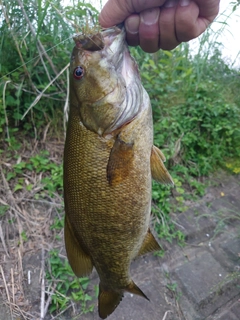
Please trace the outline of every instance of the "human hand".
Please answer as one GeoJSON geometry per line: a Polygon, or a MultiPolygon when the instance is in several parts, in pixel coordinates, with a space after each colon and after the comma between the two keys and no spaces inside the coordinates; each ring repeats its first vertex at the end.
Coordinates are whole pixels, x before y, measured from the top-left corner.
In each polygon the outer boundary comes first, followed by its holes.
{"type": "Polygon", "coordinates": [[[158,51],[159,49],[170,50],[174,48],[182,42],[186,42],[197,37],[204,32],[210,23],[214,20],[218,13],[220,0],[147,0],[143,1],[135,0],[109,0],[105,5],[100,14],[99,21],[101,26],[106,28],[120,23],[124,21],[126,30],[126,36],[128,44],[132,46],[140,45],[143,50],[150,53],[158,51]]]}

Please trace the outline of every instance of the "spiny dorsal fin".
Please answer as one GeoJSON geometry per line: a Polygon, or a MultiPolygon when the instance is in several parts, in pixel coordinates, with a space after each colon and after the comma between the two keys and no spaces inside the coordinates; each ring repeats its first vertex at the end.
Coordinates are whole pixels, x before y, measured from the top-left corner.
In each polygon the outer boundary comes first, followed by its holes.
{"type": "Polygon", "coordinates": [[[99,316],[103,319],[107,318],[110,314],[114,311],[121,301],[123,296],[123,290],[122,292],[118,292],[110,290],[108,291],[103,289],[101,283],[99,285],[98,308],[99,316]]]}
{"type": "Polygon", "coordinates": [[[79,277],[85,276],[91,273],[93,268],[93,265],[90,256],[85,253],[81,247],[79,242],[74,235],[70,224],[66,216],[65,221],[64,234],[66,250],[68,259],[72,269],[76,276],[79,277]]]}
{"type": "Polygon", "coordinates": [[[138,256],[143,255],[149,252],[157,251],[162,250],[162,249],[151,232],[151,231],[149,228],[145,237],[142,245],[139,251],[138,256]]]}
{"type": "Polygon", "coordinates": [[[174,183],[171,177],[163,163],[164,160],[165,162],[165,158],[162,152],[155,146],[152,147],[151,156],[151,168],[152,178],[158,182],[160,183],[167,184],[171,184],[173,185],[174,183]]]}

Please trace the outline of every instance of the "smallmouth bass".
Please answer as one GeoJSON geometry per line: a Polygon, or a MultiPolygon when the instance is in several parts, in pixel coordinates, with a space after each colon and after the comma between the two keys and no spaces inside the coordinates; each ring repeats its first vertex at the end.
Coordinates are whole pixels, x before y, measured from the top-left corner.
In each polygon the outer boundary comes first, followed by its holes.
{"type": "Polygon", "coordinates": [[[74,38],[76,44],[72,53],[70,67],[70,111],[64,151],[64,177],[65,227],[64,231],[66,249],[69,262],[75,274],[80,277],[90,274],[94,266],[100,278],[98,303],[99,315],[103,320],[113,312],[120,302],[125,290],[148,299],[132,280],[129,273],[130,264],[136,257],[161,248],[149,229],[149,224],[151,209],[151,183],[152,177],[159,182],[172,184],[173,182],[163,163],[165,159],[161,151],[153,145],[153,128],[151,104],[147,93],[142,85],[136,62],[130,55],[125,39],[125,32],[123,28],[114,27],[89,36],[77,34],[74,38]]]}

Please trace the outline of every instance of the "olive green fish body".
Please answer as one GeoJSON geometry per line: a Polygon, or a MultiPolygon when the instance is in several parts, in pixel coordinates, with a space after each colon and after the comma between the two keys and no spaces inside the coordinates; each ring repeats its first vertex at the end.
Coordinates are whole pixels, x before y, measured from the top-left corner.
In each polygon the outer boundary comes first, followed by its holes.
{"type": "Polygon", "coordinates": [[[137,255],[142,244],[143,238],[147,231],[149,223],[151,199],[151,182],[150,159],[152,140],[151,128],[142,134],[141,129],[151,115],[149,109],[143,111],[143,117],[138,118],[122,129],[120,133],[116,136],[104,138],[86,129],[83,125],[79,125],[79,120],[70,114],[71,127],[68,128],[65,151],[65,196],[67,217],[79,242],[90,256],[92,261],[98,272],[102,283],[114,288],[118,286],[124,288],[130,283],[129,274],[129,266],[131,262],[137,255]],[[123,158],[114,159],[122,149],[126,149],[123,158]],[[141,140],[147,142],[147,147],[143,144],[141,140]],[[131,128],[137,123],[133,132],[131,128]],[[116,170],[120,170],[115,177],[116,170]],[[123,168],[127,163],[127,169],[123,168]]]}
{"type": "Polygon", "coordinates": [[[131,58],[125,42],[124,30],[116,28],[101,33],[101,39],[103,43],[97,51],[95,44],[91,52],[87,43],[88,50],[83,49],[87,39],[77,38],[71,61],[70,96],[70,112],[64,152],[64,196],[66,216],[65,221],[65,241],[68,258],[73,270],[78,277],[89,274],[94,266],[98,273],[100,280],[99,303],[99,313],[101,317],[105,318],[114,311],[121,300],[125,290],[147,298],[131,279],[129,272],[130,265],[133,259],[140,255],[160,248],[149,229],[149,225],[151,206],[151,182],[152,176],[157,180],[168,183],[172,180],[163,164],[164,157],[159,149],[153,146],[153,132],[151,107],[148,95],[142,86],[135,61],[131,58]]]}

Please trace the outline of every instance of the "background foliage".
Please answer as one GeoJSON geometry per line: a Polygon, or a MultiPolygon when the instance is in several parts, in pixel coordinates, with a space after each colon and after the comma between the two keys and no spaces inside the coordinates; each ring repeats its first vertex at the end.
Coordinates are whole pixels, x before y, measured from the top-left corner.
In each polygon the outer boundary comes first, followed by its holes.
{"type": "MultiPolygon", "coordinates": [[[[97,20],[98,12],[94,6],[85,2],[72,1],[73,6],[63,6],[63,2],[58,0],[0,0],[1,11],[0,18],[0,169],[15,194],[25,191],[32,192],[33,199],[53,199],[55,194],[62,195],[62,174],[61,157],[54,161],[52,151],[45,142],[55,140],[63,142],[65,129],[68,93],[68,65],[71,51],[73,46],[72,35],[86,28],[86,24],[93,25],[97,20]],[[34,152],[37,143],[42,146],[39,151],[34,152]]],[[[240,97],[239,84],[240,78],[239,69],[234,68],[223,59],[217,38],[212,42],[212,32],[210,28],[201,39],[198,52],[193,56],[188,44],[183,44],[171,52],[161,51],[152,55],[144,53],[138,48],[132,48],[131,52],[138,62],[143,83],[151,99],[154,119],[155,143],[166,155],[168,167],[175,181],[175,189],[153,183],[153,211],[156,229],[159,235],[170,241],[175,237],[182,244],[185,236],[176,230],[168,214],[174,210],[185,210],[184,201],[205,194],[201,176],[207,176],[220,166],[225,167],[236,173],[240,173],[240,97]],[[170,200],[174,194],[174,201],[170,200]]],[[[83,285],[75,281],[68,265],[59,258],[55,250],[49,254],[50,272],[46,275],[49,282],[58,277],[58,292],[52,299],[51,310],[63,309],[75,293],[75,289],[83,285]],[[64,270],[56,275],[55,270],[64,270]],[[72,293],[67,297],[69,289],[72,293]],[[65,281],[65,286],[59,285],[65,281]]],[[[63,210],[54,219],[53,230],[57,230],[56,238],[61,240],[61,232],[63,225],[63,210]]],[[[14,219],[7,217],[10,205],[0,205],[0,217],[13,223],[14,219]]],[[[75,300],[82,301],[82,313],[89,309],[85,302],[90,299],[81,292],[75,300]]],[[[233,11],[239,9],[239,1],[231,2],[233,11]]],[[[20,239],[20,243],[28,240],[28,235],[24,233],[24,239],[20,239]]],[[[223,28],[227,25],[224,21],[223,28]]]]}

